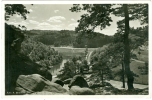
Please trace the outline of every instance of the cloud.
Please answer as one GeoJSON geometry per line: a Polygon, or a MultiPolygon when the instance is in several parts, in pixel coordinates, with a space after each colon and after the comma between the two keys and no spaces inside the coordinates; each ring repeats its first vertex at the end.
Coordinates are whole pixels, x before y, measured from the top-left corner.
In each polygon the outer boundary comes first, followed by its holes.
{"type": "MultiPolygon", "coordinates": [[[[17,14],[16,16],[17,18],[21,18],[22,16],[17,14]]],[[[29,18],[28,14],[27,16],[26,14],[26,18],[29,18]]]]}
{"type": "Polygon", "coordinates": [[[29,18],[28,14],[27,16],[26,14],[26,18],[29,18]]]}
{"type": "Polygon", "coordinates": [[[22,20],[21,24],[26,26],[26,25],[30,23],[23,21],[22,20]]]}
{"type": "Polygon", "coordinates": [[[30,17],[33,19],[38,18],[36,17],[30,17]]]}
{"type": "Polygon", "coordinates": [[[54,10],[55,13],[59,12],[59,10],[54,10]]]}
{"type": "Polygon", "coordinates": [[[72,18],[71,21],[75,21],[76,20],[72,18]]]}
{"type": "Polygon", "coordinates": [[[48,23],[44,22],[40,23],[39,22],[38,26],[52,26],[48,23]]]}
{"type": "Polygon", "coordinates": [[[33,10],[31,9],[29,9],[29,12],[33,12],[33,10]]]}
{"type": "Polygon", "coordinates": [[[39,24],[39,22],[34,20],[30,20],[28,21],[32,24],[39,24]]]}
{"type": "Polygon", "coordinates": [[[79,23],[72,23],[68,25],[67,29],[70,30],[74,30],[76,26],[77,28],[78,24],[79,23]]]}
{"type": "Polygon", "coordinates": [[[64,25],[65,24],[53,25],[52,25],[46,22],[41,22],[43,23],[39,23],[34,29],[47,30],[62,30],[62,29],[64,25]]]}
{"type": "Polygon", "coordinates": [[[21,16],[17,14],[16,16],[17,18],[21,17],[21,16]]]}
{"type": "Polygon", "coordinates": [[[19,22],[6,22],[10,25],[12,25],[16,26],[21,25],[22,26],[26,26],[30,23],[23,21],[19,22]]]}
{"type": "Polygon", "coordinates": [[[64,20],[66,20],[65,17],[61,16],[52,16],[54,17],[50,17],[48,21],[54,23],[60,23],[64,20]]]}

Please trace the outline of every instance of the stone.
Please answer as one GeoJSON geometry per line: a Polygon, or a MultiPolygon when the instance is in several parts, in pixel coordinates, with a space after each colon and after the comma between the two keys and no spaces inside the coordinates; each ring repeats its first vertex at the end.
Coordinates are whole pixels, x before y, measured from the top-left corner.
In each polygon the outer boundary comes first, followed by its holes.
{"type": "Polygon", "coordinates": [[[71,82],[72,78],[69,78],[63,81],[64,84],[69,84],[71,82]]]}
{"type": "Polygon", "coordinates": [[[61,86],[61,85],[51,82],[47,81],[46,84],[47,84],[43,89],[42,91],[46,91],[56,93],[64,93],[68,91],[61,86]]]}
{"type": "Polygon", "coordinates": [[[24,90],[33,91],[42,91],[44,87],[46,84],[44,81],[47,80],[45,78],[38,74],[34,74],[30,75],[20,75],[17,80],[16,85],[17,83],[17,86],[15,90],[18,92],[22,92],[23,90],[24,88],[24,90]],[[22,88],[19,88],[20,87],[22,88]]]}
{"type": "Polygon", "coordinates": [[[94,91],[88,88],[85,88],[87,87],[82,88],[78,86],[72,86],[70,90],[69,89],[69,94],[72,95],[95,95],[94,91]]]}
{"type": "Polygon", "coordinates": [[[57,80],[56,79],[54,83],[56,83],[62,86],[63,88],[64,84],[63,81],[62,81],[58,79],[57,80]]]}
{"type": "Polygon", "coordinates": [[[41,91],[43,92],[35,92],[30,95],[69,95],[67,92],[63,93],[50,92],[46,91],[41,91]]]}
{"type": "Polygon", "coordinates": [[[78,86],[82,88],[85,87],[89,87],[89,86],[85,79],[80,75],[76,75],[76,77],[75,75],[68,86],[70,88],[73,86],[78,86]]]}
{"type": "Polygon", "coordinates": [[[92,83],[94,84],[89,84],[89,88],[94,88],[101,87],[105,86],[101,83],[92,83]]]}

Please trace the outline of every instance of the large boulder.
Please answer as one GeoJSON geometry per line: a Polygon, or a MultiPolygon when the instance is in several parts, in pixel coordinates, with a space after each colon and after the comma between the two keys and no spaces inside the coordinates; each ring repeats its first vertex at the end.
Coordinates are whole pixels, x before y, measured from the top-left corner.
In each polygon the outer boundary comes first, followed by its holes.
{"type": "Polygon", "coordinates": [[[32,91],[30,92],[35,91],[42,91],[45,85],[46,85],[45,80],[47,80],[43,77],[37,74],[33,74],[31,75],[20,75],[17,80],[16,85],[17,83],[17,86],[15,90],[17,91],[15,92],[26,92],[23,90],[32,91]]]}
{"type": "Polygon", "coordinates": [[[42,67],[41,66],[38,70],[38,73],[50,81],[52,81],[52,75],[50,71],[47,70],[49,69],[42,67]]]}
{"type": "Polygon", "coordinates": [[[92,88],[102,87],[105,86],[101,83],[89,83],[89,87],[92,88]]]}
{"type": "Polygon", "coordinates": [[[63,81],[62,81],[58,79],[53,82],[60,85],[63,87],[64,85],[63,81]]]}
{"type": "Polygon", "coordinates": [[[71,82],[72,78],[69,78],[63,81],[64,84],[69,84],[71,82]]]}
{"type": "Polygon", "coordinates": [[[17,93],[24,94],[37,94],[35,93],[41,94],[42,92],[42,95],[45,91],[47,94],[62,94],[67,93],[67,90],[65,89],[60,85],[56,83],[51,82],[40,75],[38,74],[34,74],[30,75],[20,75],[17,80],[16,84],[16,88],[15,89],[17,93]]]}
{"type": "Polygon", "coordinates": [[[69,89],[69,94],[72,95],[95,95],[94,91],[90,89],[85,87],[86,88],[82,88],[78,86],[72,86],[70,90],[69,89]]]}
{"type": "Polygon", "coordinates": [[[80,75],[76,75],[76,77],[75,75],[68,86],[70,88],[73,86],[78,86],[82,88],[83,87],[89,87],[89,86],[85,79],[80,75]]]}
{"type": "Polygon", "coordinates": [[[44,87],[42,91],[46,91],[56,93],[64,93],[68,91],[61,86],[61,85],[51,82],[46,82],[47,85],[44,87]]]}

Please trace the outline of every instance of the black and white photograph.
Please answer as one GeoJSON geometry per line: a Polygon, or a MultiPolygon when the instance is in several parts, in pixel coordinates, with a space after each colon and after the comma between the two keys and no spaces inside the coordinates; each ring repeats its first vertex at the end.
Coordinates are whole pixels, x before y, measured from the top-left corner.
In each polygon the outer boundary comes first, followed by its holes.
{"type": "Polygon", "coordinates": [[[56,3],[58,4],[50,3],[12,3],[3,3],[4,17],[4,34],[4,41],[5,51],[4,82],[4,96],[21,95],[93,95],[149,95],[149,27],[149,3],[131,3],[105,3],[99,2],[83,3],[79,2],[75,3],[56,3]]]}

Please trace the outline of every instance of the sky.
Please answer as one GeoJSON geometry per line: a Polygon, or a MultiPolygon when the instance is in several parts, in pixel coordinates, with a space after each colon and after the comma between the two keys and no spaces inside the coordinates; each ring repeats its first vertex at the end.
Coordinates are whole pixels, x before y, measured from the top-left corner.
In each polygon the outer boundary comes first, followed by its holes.
{"type": "MultiPolygon", "coordinates": [[[[30,11],[30,14],[27,14],[27,19],[25,20],[20,18],[22,17],[18,15],[12,15],[8,22],[7,20],[6,23],[16,25],[14,26],[22,25],[26,26],[27,30],[37,29],[40,30],[74,30],[76,26],[77,27],[78,24],[77,19],[78,21],[81,17],[81,15],[85,13],[84,11],[76,13],[77,12],[71,12],[69,9],[74,5],[70,4],[34,4],[33,6],[28,4],[25,5],[27,10],[30,11]]],[[[117,27],[117,21],[121,20],[122,19],[121,17],[117,17],[113,15],[111,15],[113,22],[111,22],[111,26],[104,28],[106,29],[100,30],[100,28],[98,27],[94,30],[97,32],[99,32],[108,35],[113,35],[116,33],[117,27]]],[[[139,21],[137,19],[136,21],[132,21],[130,22],[130,26],[136,28],[141,26],[139,21]]]]}

